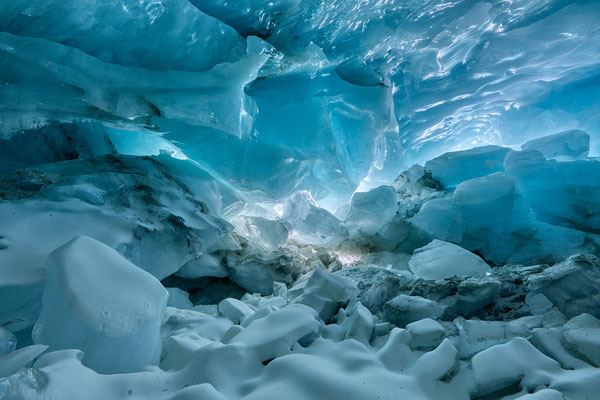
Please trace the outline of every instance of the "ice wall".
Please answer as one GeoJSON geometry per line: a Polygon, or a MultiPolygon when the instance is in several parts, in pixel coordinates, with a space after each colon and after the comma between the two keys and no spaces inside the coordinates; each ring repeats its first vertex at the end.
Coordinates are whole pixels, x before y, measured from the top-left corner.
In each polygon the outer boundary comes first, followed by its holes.
{"type": "MultiPolygon", "coordinates": [[[[0,7],[0,133],[4,139],[57,120],[63,122],[95,121],[113,129],[159,136],[192,159],[207,165],[218,177],[244,189],[259,190],[278,199],[300,190],[309,190],[314,198],[332,211],[358,187],[362,190],[393,181],[401,167],[433,158],[444,152],[490,144],[513,146],[555,132],[578,128],[592,136],[592,155],[597,154],[600,41],[595,24],[600,12],[596,1],[537,0],[533,1],[346,1],[189,1],[127,0],[119,2],[88,0],[71,4],[52,0],[41,2],[14,1],[0,7]]],[[[156,149],[139,147],[138,152],[152,154],[156,149]]]]}

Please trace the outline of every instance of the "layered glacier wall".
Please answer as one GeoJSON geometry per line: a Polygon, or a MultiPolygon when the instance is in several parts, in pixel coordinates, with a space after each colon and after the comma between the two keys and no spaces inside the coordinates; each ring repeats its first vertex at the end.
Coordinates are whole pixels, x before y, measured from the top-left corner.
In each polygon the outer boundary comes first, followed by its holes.
{"type": "Polygon", "coordinates": [[[600,392],[600,30],[600,3],[596,0],[132,0],[28,1],[0,1],[0,399],[166,399],[339,399],[590,400],[600,392]]]}
{"type": "Polygon", "coordinates": [[[2,38],[2,134],[5,139],[24,130],[38,128],[54,120],[65,122],[98,121],[113,128],[158,136],[180,148],[188,157],[202,162],[236,184],[280,198],[298,190],[307,190],[327,204],[346,199],[358,187],[368,188],[393,181],[400,167],[427,160],[444,152],[491,144],[515,146],[535,137],[578,127],[592,136],[592,155],[596,154],[598,95],[598,33],[594,24],[599,12],[595,1],[459,1],[455,2],[295,1],[270,2],[226,1],[149,1],[86,1],[72,4],[56,1],[9,3],[0,10],[2,38]],[[277,176],[264,172],[277,169],[277,176]]]}

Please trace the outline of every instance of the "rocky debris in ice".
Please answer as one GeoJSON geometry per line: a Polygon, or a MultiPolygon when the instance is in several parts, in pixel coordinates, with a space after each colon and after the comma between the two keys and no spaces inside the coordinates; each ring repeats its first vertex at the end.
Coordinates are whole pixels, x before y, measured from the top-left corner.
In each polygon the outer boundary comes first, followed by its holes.
{"type": "Polygon", "coordinates": [[[389,276],[377,281],[368,288],[359,298],[361,303],[374,314],[380,315],[383,310],[384,305],[398,294],[403,286],[401,284],[402,280],[398,277],[389,276]]]}
{"type": "MultiPolygon", "coordinates": [[[[335,273],[353,280],[359,290],[358,298],[373,314],[390,322],[404,324],[396,319],[387,303],[399,295],[405,295],[425,299],[432,302],[443,311],[439,318],[449,321],[461,315],[466,318],[475,317],[489,321],[508,321],[532,315],[548,318],[560,310],[567,312],[568,303],[560,300],[559,293],[569,293],[569,281],[562,282],[556,268],[545,265],[523,266],[508,265],[492,268],[489,276],[477,278],[461,278],[455,277],[436,280],[420,279],[405,271],[388,270],[379,266],[371,265],[359,265],[345,268],[335,273]],[[546,288],[547,295],[531,282],[551,282],[557,280],[555,286],[546,288]],[[557,297],[551,301],[554,291],[557,297]],[[562,290],[560,284],[567,284],[562,290]]],[[[587,304],[592,308],[595,297],[594,280],[581,282],[592,295],[587,299],[577,294],[573,294],[573,313],[583,309],[581,304],[587,304]]]]}
{"type": "Polygon", "coordinates": [[[544,315],[551,307],[552,309],[553,304],[546,296],[541,293],[534,293],[529,292],[525,298],[525,302],[533,315],[544,315]]]}
{"type": "MultiPolygon", "coordinates": [[[[502,318],[502,314],[494,309],[496,304],[500,299],[499,294],[501,285],[495,277],[484,277],[482,278],[469,278],[462,280],[458,278],[454,278],[434,281],[418,279],[400,287],[400,292],[412,296],[419,296],[436,302],[444,308],[443,318],[447,320],[453,320],[458,314],[467,317],[476,316],[483,319],[495,319],[502,318]]],[[[515,295],[511,292],[509,296],[515,295]]]]}
{"type": "MultiPolygon", "coordinates": [[[[193,196],[187,186],[172,176],[164,165],[173,158],[169,156],[147,157],[119,156],[108,155],[86,160],[71,160],[15,171],[0,179],[0,216],[4,223],[0,233],[3,238],[0,247],[6,246],[0,253],[0,298],[3,306],[0,312],[0,324],[14,332],[33,326],[41,307],[40,299],[43,288],[43,270],[46,257],[58,247],[79,235],[85,235],[101,241],[116,249],[128,259],[158,277],[163,278],[178,270],[185,263],[201,254],[231,228],[229,224],[215,215],[216,209],[209,210],[208,204],[214,204],[214,192],[205,189],[201,196],[193,196]]],[[[202,179],[198,179],[194,187],[202,187],[202,179]]],[[[173,159],[176,166],[186,161],[173,159]]]]}
{"type": "Polygon", "coordinates": [[[363,295],[376,283],[389,279],[394,280],[398,279],[401,283],[403,285],[415,279],[413,275],[407,271],[396,271],[388,269],[378,265],[359,265],[343,269],[339,271],[335,272],[335,274],[346,278],[352,281],[360,291],[359,296],[363,295]]]}
{"type": "Polygon", "coordinates": [[[186,264],[176,275],[187,277],[193,277],[198,275],[225,276],[249,292],[270,295],[273,289],[273,282],[280,282],[288,285],[295,281],[301,276],[312,270],[327,270],[332,272],[341,269],[341,264],[337,255],[331,251],[323,248],[306,245],[287,244],[271,251],[262,246],[258,246],[253,242],[235,232],[224,236],[222,240],[201,257],[186,264]],[[226,246],[221,245],[225,241],[229,242],[226,246]]]}
{"type": "Polygon", "coordinates": [[[531,329],[536,328],[541,326],[541,318],[524,317],[516,320],[506,322],[502,321],[482,321],[474,319],[469,320],[459,317],[454,322],[458,330],[458,342],[457,346],[461,357],[467,359],[480,352],[493,346],[507,342],[514,338],[518,337],[531,338],[531,329]]]}
{"type": "Polygon", "coordinates": [[[403,327],[412,322],[415,322],[425,318],[438,319],[444,315],[445,310],[441,305],[434,301],[418,296],[410,296],[401,294],[386,303],[383,307],[383,313],[386,320],[400,327],[403,327]]]}
{"type": "Polygon", "coordinates": [[[427,168],[417,164],[416,164],[401,173],[394,181],[393,186],[403,198],[414,196],[422,197],[424,192],[432,193],[438,191],[442,188],[439,182],[433,178],[431,171],[427,168]]]}
{"type": "Polygon", "coordinates": [[[245,251],[238,253],[230,253],[227,258],[227,263],[231,271],[229,275],[231,280],[249,292],[254,292],[268,295],[272,293],[273,287],[273,282],[282,282],[290,284],[308,269],[295,252],[283,247],[283,249],[267,253],[253,250],[247,252],[245,251]]]}
{"type": "Polygon", "coordinates": [[[491,312],[499,318],[503,320],[513,320],[532,313],[530,309],[524,301],[529,293],[528,287],[526,283],[528,277],[541,272],[548,267],[545,265],[535,265],[531,266],[513,265],[504,265],[492,269],[492,277],[501,281],[501,288],[499,296],[491,306],[491,312]]]}
{"type": "Polygon", "coordinates": [[[468,278],[460,282],[457,287],[456,298],[456,303],[457,313],[466,317],[470,316],[484,307],[495,302],[501,291],[501,283],[496,277],[484,277],[479,279],[473,278],[468,278]]]}
{"type": "Polygon", "coordinates": [[[567,348],[574,352],[577,357],[587,361],[596,367],[600,367],[600,320],[587,313],[584,313],[569,320],[564,327],[564,341],[567,348]]]}
{"type": "MultiPolygon", "coordinates": [[[[163,346],[160,368],[124,375],[99,375],[81,365],[81,354],[58,351],[41,357],[32,370],[49,377],[38,393],[56,393],[64,387],[93,399],[106,397],[111,393],[131,393],[132,398],[148,398],[153,392],[164,390],[165,397],[182,398],[195,397],[223,399],[278,397],[284,392],[286,397],[299,398],[327,395],[337,398],[348,392],[338,386],[340,382],[353,389],[351,399],[369,398],[374,394],[393,399],[400,393],[419,399],[465,398],[488,396],[517,398],[528,395],[548,396],[560,393],[566,398],[583,399],[593,393],[595,380],[600,374],[562,348],[564,319],[555,308],[542,315],[530,316],[513,321],[491,321],[456,319],[454,323],[442,320],[443,316],[419,317],[400,330],[382,322],[358,301],[341,302],[336,314],[325,326],[316,311],[301,304],[288,304],[281,296],[249,294],[240,301],[229,302],[257,309],[239,325],[220,315],[167,307],[162,328],[163,346]],[[66,387],[66,373],[87,385],[66,387]],[[269,302],[277,298],[285,301],[276,306],[269,302]],[[363,391],[362,378],[369,391],[363,391]],[[333,381],[330,374],[340,378],[333,381]]],[[[440,281],[410,280],[399,289],[424,294],[440,300],[455,297],[462,282],[470,281],[468,288],[480,279],[483,286],[489,280],[495,288],[500,280],[504,297],[514,288],[512,304],[522,303],[524,311],[529,308],[524,302],[527,285],[514,283],[539,273],[547,267],[506,266],[501,268],[498,276],[462,280],[456,277],[440,281]]],[[[347,298],[347,285],[338,285],[339,272],[333,275],[320,270],[300,278],[298,286],[289,290],[289,298],[296,299],[309,290],[331,298],[347,298]]],[[[33,390],[23,383],[23,372],[19,372],[4,382],[9,398],[22,399],[33,390]]],[[[353,276],[365,283],[363,296],[375,287],[384,277],[378,275],[371,266],[358,266],[353,276]]],[[[481,312],[488,318],[506,318],[487,308],[481,312]]],[[[274,293],[281,295],[284,286],[276,283],[274,293]]],[[[402,295],[407,300],[423,300],[435,302],[414,296],[402,295]]],[[[395,316],[408,316],[410,309],[395,316]]]]}
{"type": "Polygon", "coordinates": [[[424,166],[431,171],[432,177],[438,181],[445,187],[455,187],[460,183],[467,180],[495,173],[504,171],[504,159],[510,148],[495,146],[483,146],[461,151],[451,152],[445,153],[440,156],[426,162],[424,166]]]}
{"type": "Polygon", "coordinates": [[[454,276],[461,277],[472,277],[481,278],[490,272],[490,267],[478,256],[456,245],[436,239],[427,245],[415,251],[409,262],[409,266],[412,272],[419,278],[430,280],[435,280],[449,278],[454,276]]]}
{"type": "Polygon", "coordinates": [[[336,274],[352,281],[357,289],[358,298],[371,312],[376,313],[380,312],[384,304],[389,300],[397,295],[401,283],[404,283],[412,279],[412,274],[408,273],[402,275],[398,273],[376,265],[359,265],[354,267],[345,268],[335,273],[336,274]]]}
{"type": "Polygon", "coordinates": [[[33,331],[33,338],[36,343],[49,345],[51,350],[77,348],[85,352],[83,362],[98,371],[105,373],[132,372],[159,361],[161,343],[160,325],[169,294],[153,276],[129,262],[113,249],[103,243],[84,236],[79,236],[53,252],[48,258],[42,311],[33,331]]]}
{"type": "Polygon", "coordinates": [[[238,299],[248,292],[227,278],[217,278],[207,277],[192,279],[186,279],[173,275],[162,280],[161,283],[167,288],[177,288],[189,293],[189,299],[194,306],[194,308],[202,306],[214,306],[216,311],[216,305],[222,300],[229,297],[238,299]]]}
{"type": "Polygon", "coordinates": [[[536,150],[542,153],[546,159],[554,159],[558,161],[570,161],[580,159],[586,159],[590,148],[590,136],[584,131],[576,129],[565,131],[531,140],[521,145],[521,150],[536,150]]]}
{"type": "MultiPolygon", "coordinates": [[[[491,307],[499,297],[502,285],[500,280],[494,276],[479,278],[469,278],[462,280],[458,278],[443,279],[435,281],[420,279],[405,271],[388,270],[378,266],[370,265],[360,265],[353,267],[346,268],[336,273],[353,280],[359,289],[358,299],[373,313],[383,318],[382,311],[386,303],[400,294],[412,296],[419,296],[438,303],[444,310],[443,317],[451,321],[456,315],[471,316],[476,315],[482,318],[498,318],[498,314],[491,307]]],[[[511,296],[515,293],[511,292],[511,296]]]]}
{"type": "Polygon", "coordinates": [[[111,145],[110,138],[99,122],[75,124],[69,123],[61,123],[54,121],[49,124],[37,129],[26,130],[19,134],[6,139],[0,140],[0,172],[4,173],[33,166],[75,159],[85,159],[104,154],[112,154],[116,151],[111,145]]]}
{"type": "Polygon", "coordinates": [[[440,183],[432,177],[430,170],[417,164],[416,164],[400,174],[393,183],[393,187],[396,188],[398,201],[397,208],[398,214],[405,217],[411,217],[416,213],[424,202],[447,195],[441,191],[442,188],[440,183]]]}
{"type": "Polygon", "coordinates": [[[569,318],[588,312],[595,316],[600,318],[600,260],[595,256],[591,255],[579,254],[570,257],[562,262],[547,268],[538,273],[527,276],[525,281],[531,293],[541,293],[555,306],[569,318]]]}
{"type": "Polygon", "coordinates": [[[446,336],[446,331],[440,323],[430,318],[425,318],[418,321],[405,325],[411,336],[411,348],[418,350],[423,350],[430,351],[437,347],[443,341],[446,336]]]}
{"type": "Polygon", "coordinates": [[[36,345],[27,346],[3,355],[0,358],[0,378],[7,377],[15,373],[33,361],[37,357],[48,349],[47,345],[36,344],[36,345]]]}

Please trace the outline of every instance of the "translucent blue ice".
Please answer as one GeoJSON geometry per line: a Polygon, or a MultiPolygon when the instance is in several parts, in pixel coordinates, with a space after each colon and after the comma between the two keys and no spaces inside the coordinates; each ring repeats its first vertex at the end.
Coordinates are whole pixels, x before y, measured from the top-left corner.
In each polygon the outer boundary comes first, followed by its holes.
{"type": "Polygon", "coordinates": [[[190,1],[126,0],[116,3],[97,0],[72,4],[52,0],[41,2],[14,1],[0,9],[0,134],[5,138],[55,121],[92,121],[124,131],[159,135],[230,182],[280,199],[300,190],[309,190],[314,198],[332,212],[357,189],[366,190],[393,181],[402,167],[425,161],[446,152],[485,145],[516,146],[534,138],[569,129],[582,129],[591,135],[591,155],[597,154],[599,80],[600,34],[594,27],[600,11],[594,1],[524,1],[456,2],[311,0],[307,1],[190,1]]]}
{"type": "Polygon", "coordinates": [[[598,0],[6,0],[0,4],[0,399],[130,399],[401,398],[438,400],[444,398],[591,399],[600,391],[600,171],[600,8],[598,0]]]}

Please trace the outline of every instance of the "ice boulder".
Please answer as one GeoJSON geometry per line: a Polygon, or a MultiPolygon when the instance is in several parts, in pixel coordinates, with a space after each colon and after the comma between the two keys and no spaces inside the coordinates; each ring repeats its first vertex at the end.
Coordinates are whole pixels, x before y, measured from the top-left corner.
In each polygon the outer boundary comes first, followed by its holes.
{"type": "Polygon", "coordinates": [[[397,201],[397,194],[395,188],[391,186],[381,186],[366,192],[358,192],[354,194],[351,200],[350,207],[345,223],[350,232],[360,228],[365,234],[375,234],[382,226],[396,215],[397,201]]]}
{"type": "Polygon", "coordinates": [[[232,298],[228,298],[221,301],[218,305],[218,309],[220,314],[221,314],[230,320],[235,324],[238,324],[243,321],[254,313],[254,310],[244,303],[239,300],[232,298]]]}
{"type": "MultiPolygon", "coordinates": [[[[472,396],[477,398],[489,395],[519,383],[522,388],[531,390],[550,383],[550,376],[561,371],[559,364],[539,351],[529,342],[523,338],[515,338],[507,343],[494,346],[475,355],[471,360],[471,364],[476,384],[476,388],[472,396]]],[[[489,398],[500,398],[495,396],[489,398]]]]}
{"type": "Polygon", "coordinates": [[[534,294],[542,293],[550,302],[569,318],[576,316],[584,312],[590,313],[596,317],[600,317],[600,259],[592,255],[579,254],[570,257],[564,261],[548,268],[541,272],[527,277],[525,281],[530,291],[534,294]]]}
{"type": "Polygon", "coordinates": [[[289,234],[285,223],[279,219],[271,220],[258,216],[251,216],[239,215],[230,219],[230,223],[235,227],[236,232],[244,237],[251,242],[267,251],[275,250],[285,243],[289,234]]]}
{"type": "Polygon", "coordinates": [[[575,129],[565,131],[531,140],[521,145],[521,149],[526,150],[537,150],[541,152],[546,159],[555,159],[559,161],[569,161],[579,159],[586,159],[590,148],[590,137],[585,131],[575,129]]]}
{"type": "Polygon", "coordinates": [[[587,313],[585,313],[571,319],[564,327],[565,329],[563,334],[566,347],[573,351],[578,357],[590,362],[596,367],[600,367],[600,320],[587,313]]]}
{"type": "Polygon", "coordinates": [[[438,322],[429,318],[425,318],[423,319],[409,324],[405,327],[409,332],[411,336],[411,347],[420,350],[432,350],[438,346],[442,342],[446,335],[446,332],[443,326],[438,322]]]}
{"type": "Polygon", "coordinates": [[[456,245],[436,239],[427,245],[416,250],[409,262],[409,266],[411,270],[417,277],[428,280],[434,280],[450,278],[455,276],[460,277],[474,277],[479,278],[484,276],[490,272],[490,267],[478,256],[456,245]]]}
{"type": "Polygon", "coordinates": [[[282,219],[289,223],[292,229],[289,237],[302,243],[323,245],[332,243],[340,239],[344,231],[339,220],[332,214],[319,206],[308,191],[298,191],[278,205],[278,209],[282,214],[282,219]]]}
{"type": "Polygon", "coordinates": [[[455,202],[450,198],[437,198],[424,203],[417,214],[409,220],[416,226],[432,236],[443,240],[455,242],[460,242],[465,232],[465,226],[463,214],[455,202]]]}
{"type": "Polygon", "coordinates": [[[505,343],[517,337],[529,337],[532,333],[528,326],[533,324],[535,327],[535,322],[540,320],[531,321],[525,317],[512,321],[507,322],[501,321],[484,321],[476,319],[466,320],[460,317],[453,321],[458,330],[458,347],[461,358],[469,358],[482,351],[497,345],[505,343]]]}
{"type": "Polygon", "coordinates": [[[315,270],[307,281],[303,288],[303,292],[295,301],[296,303],[303,304],[312,308],[318,312],[321,319],[326,322],[330,320],[341,305],[347,304],[350,299],[357,294],[358,290],[352,281],[346,278],[320,270],[315,270]]]}
{"type": "Polygon", "coordinates": [[[279,356],[289,353],[292,346],[298,341],[306,337],[318,334],[322,324],[317,319],[317,314],[312,308],[299,304],[292,304],[269,314],[262,318],[254,320],[247,328],[243,330],[229,341],[230,344],[240,344],[254,351],[256,351],[262,362],[267,361],[279,356]]]}
{"type": "Polygon", "coordinates": [[[457,288],[456,298],[457,302],[457,311],[463,315],[467,316],[476,311],[495,301],[501,290],[501,283],[498,279],[490,277],[485,277],[480,279],[470,278],[461,281],[457,288]]]}
{"type": "Polygon", "coordinates": [[[17,350],[0,357],[0,378],[3,378],[13,374],[23,367],[27,365],[42,353],[48,349],[48,346],[44,345],[32,345],[17,350]]]}
{"type": "Polygon", "coordinates": [[[468,150],[445,153],[438,157],[426,162],[425,166],[431,171],[433,177],[437,180],[445,187],[455,187],[460,183],[467,180],[487,175],[492,173],[504,171],[504,158],[511,149],[498,146],[484,146],[473,148],[468,150]]]}
{"type": "Polygon", "coordinates": [[[583,161],[579,160],[568,162],[558,162],[554,160],[546,160],[540,151],[533,149],[529,149],[521,151],[512,151],[506,156],[505,165],[507,174],[515,177],[516,187],[537,214],[538,220],[553,224],[590,232],[596,232],[600,227],[600,190],[597,183],[600,179],[600,161],[596,160],[583,161]]]}
{"type": "Polygon", "coordinates": [[[51,351],[76,348],[84,352],[83,364],[101,373],[118,373],[136,371],[147,365],[157,363],[161,352],[160,326],[169,293],[153,276],[131,263],[110,247],[89,237],[79,236],[53,252],[48,257],[46,269],[46,282],[43,298],[43,309],[33,331],[34,343],[49,345],[51,351]]]}
{"type": "Polygon", "coordinates": [[[383,315],[386,320],[400,327],[427,318],[434,319],[438,319],[442,317],[445,311],[444,307],[436,302],[419,296],[410,296],[401,294],[386,303],[383,308],[383,315]]]}
{"type": "MultiPolygon", "coordinates": [[[[476,178],[461,183],[457,186],[452,198],[457,202],[468,231],[474,232],[480,229],[487,229],[496,232],[501,232],[504,227],[511,222],[511,218],[515,204],[515,183],[513,179],[501,173],[496,173],[484,177],[476,178]]],[[[519,215],[520,219],[524,219],[519,215]]]]}
{"type": "Polygon", "coordinates": [[[561,392],[551,389],[543,389],[539,391],[532,394],[528,394],[517,398],[517,400],[563,400],[565,399],[561,392]]]}

